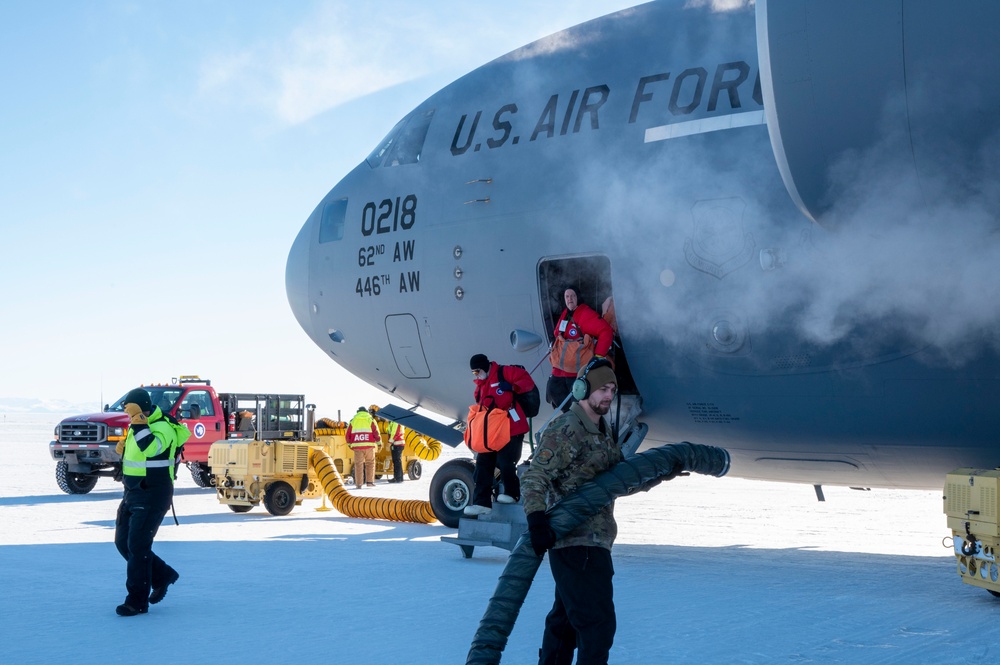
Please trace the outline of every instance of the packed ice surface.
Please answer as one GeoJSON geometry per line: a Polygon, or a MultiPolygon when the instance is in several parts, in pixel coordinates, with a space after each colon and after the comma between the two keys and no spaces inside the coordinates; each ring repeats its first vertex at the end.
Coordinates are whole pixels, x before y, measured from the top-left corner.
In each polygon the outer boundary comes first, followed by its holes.
{"type": "MultiPolygon", "coordinates": [[[[286,517],[272,517],[261,507],[238,515],[218,503],[212,491],[198,488],[182,468],[174,499],[179,526],[168,516],[157,536],[155,550],[180,572],[181,578],[147,616],[119,618],[113,608],[124,599],[125,566],[111,542],[121,485],[103,478],[89,495],[69,496],[58,490],[47,446],[60,415],[0,413],[0,663],[114,663],[140,643],[143,662],[284,663],[298,660],[426,665],[462,663],[506,559],[505,550],[477,547],[471,560],[439,537],[455,533],[446,527],[347,518],[335,512],[319,512],[320,500],[307,500],[286,517]]],[[[822,504],[809,486],[690,476],[617,501],[619,536],[614,552],[618,628],[611,663],[868,663],[995,662],[1000,654],[1000,600],[960,582],[951,550],[939,491],[860,491],[827,486],[822,504]]],[[[502,662],[517,665],[536,662],[543,621],[554,592],[548,566],[543,563],[511,636],[502,662]]],[[[470,453],[447,448],[437,462],[425,463],[423,479],[361,491],[377,496],[427,499],[431,476],[444,460],[470,453]]]]}

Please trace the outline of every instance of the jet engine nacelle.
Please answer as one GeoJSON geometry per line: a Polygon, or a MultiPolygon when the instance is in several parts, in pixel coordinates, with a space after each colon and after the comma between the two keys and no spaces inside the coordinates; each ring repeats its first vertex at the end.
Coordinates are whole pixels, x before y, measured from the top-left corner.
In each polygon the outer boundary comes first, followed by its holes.
{"type": "Polygon", "coordinates": [[[763,100],[772,145],[786,188],[803,213],[821,224],[835,224],[831,203],[871,173],[893,173],[897,196],[912,196],[925,203],[938,191],[951,192],[985,169],[981,147],[998,138],[1000,127],[1000,94],[995,63],[1000,59],[1000,40],[996,39],[996,27],[1000,22],[1000,2],[966,0],[951,2],[924,0],[809,2],[773,2],[757,0],[757,33],[763,100]]]}

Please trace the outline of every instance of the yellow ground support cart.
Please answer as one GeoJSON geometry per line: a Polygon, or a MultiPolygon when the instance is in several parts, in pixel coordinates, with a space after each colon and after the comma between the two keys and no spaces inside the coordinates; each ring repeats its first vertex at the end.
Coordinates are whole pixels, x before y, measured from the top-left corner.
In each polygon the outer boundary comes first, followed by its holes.
{"type": "Polygon", "coordinates": [[[947,474],[944,492],[944,511],[947,516],[947,523],[953,534],[952,540],[958,573],[964,583],[985,589],[994,596],[1000,596],[1000,506],[1000,469],[986,470],[967,468],[961,468],[947,474]]]}
{"type": "MultiPolygon", "coordinates": [[[[345,439],[346,423],[319,419],[314,430],[315,441],[287,441],[227,440],[214,443],[209,450],[208,463],[216,479],[216,490],[219,501],[238,513],[246,512],[262,502],[270,514],[277,516],[287,515],[306,498],[319,498],[324,490],[310,463],[310,448],[320,449],[330,457],[337,472],[348,484],[353,475],[353,454],[345,439]]],[[[441,444],[407,430],[403,459],[404,466],[411,481],[419,479],[422,473],[421,460],[434,460],[440,454],[441,444]]],[[[382,437],[382,443],[376,455],[376,478],[392,473],[391,456],[386,434],[387,422],[376,418],[382,437]]]]}

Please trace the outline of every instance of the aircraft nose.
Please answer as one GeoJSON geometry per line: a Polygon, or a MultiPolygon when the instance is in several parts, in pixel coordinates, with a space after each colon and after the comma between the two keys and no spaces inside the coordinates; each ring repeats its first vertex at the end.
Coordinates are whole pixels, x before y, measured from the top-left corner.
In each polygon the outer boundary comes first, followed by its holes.
{"type": "Polygon", "coordinates": [[[310,219],[300,230],[290,249],[286,265],[286,294],[291,309],[300,326],[308,333],[310,332],[309,295],[309,240],[312,223],[310,219]]]}

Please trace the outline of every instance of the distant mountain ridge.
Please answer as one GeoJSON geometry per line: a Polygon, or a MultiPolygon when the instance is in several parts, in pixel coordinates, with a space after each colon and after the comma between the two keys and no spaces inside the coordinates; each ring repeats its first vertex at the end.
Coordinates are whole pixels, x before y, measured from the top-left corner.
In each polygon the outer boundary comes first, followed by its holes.
{"type": "Polygon", "coordinates": [[[0,397],[0,413],[86,413],[101,412],[103,405],[93,402],[72,402],[64,400],[31,398],[0,397]]]}

